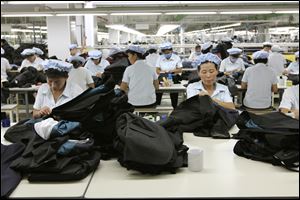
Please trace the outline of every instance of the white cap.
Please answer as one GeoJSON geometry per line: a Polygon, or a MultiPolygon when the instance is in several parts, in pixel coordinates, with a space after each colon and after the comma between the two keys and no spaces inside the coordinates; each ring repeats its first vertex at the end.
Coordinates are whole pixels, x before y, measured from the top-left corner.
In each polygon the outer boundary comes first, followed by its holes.
{"type": "Polygon", "coordinates": [[[272,46],[272,43],[268,42],[264,42],[263,45],[264,46],[272,46]]]}
{"type": "Polygon", "coordinates": [[[109,57],[121,52],[124,52],[118,47],[112,47],[110,50],[109,54],[108,55],[109,57]]]}
{"type": "Polygon", "coordinates": [[[265,51],[261,50],[261,51],[254,52],[253,55],[253,59],[267,59],[269,55],[269,53],[265,51]]]}
{"type": "Polygon", "coordinates": [[[231,48],[226,51],[230,54],[228,55],[234,55],[241,54],[242,50],[238,48],[231,48]]]}
{"type": "Polygon", "coordinates": [[[232,39],[228,37],[223,37],[225,38],[221,39],[221,41],[226,42],[233,42],[233,40],[232,39]]]}
{"type": "Polygon", "coordinates": [[[299,58],[299,51],[295,52],[295,57],[298,58],[299,58]]]}
{"type": "Polygon", "coordinates": [[[204,43],[201,47],[201,50],[204,51],[213,46],[213,43],[209,41],[209,42],[204,43]]]}
{"type": "Polygon", "coordinates": [[[70,50],[74,49],[78,47],[77,44],[72,44],[70,45],[69,46],[69,50],[70,50]]]}
{"type": "Polygon", "coordinates": [[[127,50],[129,50],[137,53],[144,54],[145,52],[145,50],[141,47],[138,45],[130,45],[127,50]]]}
{"type": "Polygon", "coordinates": [[[100,59],[102,56],[102,52],[98,50],[93,50],[88,52],[88,56],[93,59],[100,59]]]}
{"type": "Polygon", "coordinates": [[[40,49],[35,47],[31,48],[35,51],[37,55],[43,55],[45,53],[40,49]]]}
{"type": "Polygon", "coordinates": [[[57,69],[57,70],[65,72],[69,72],[72,68],[73,65],[70,63],[68,63],[63,61],[51,59],[50,60],[46,60],[42,62],[43,68],[44,66],[44,71],[45,71],[51,68],[53,69],[57,69]]]}
{"type": "Polygon", "coordinates": [[[1,50],[1,55],[5,53],[5,51],[2,47],[1,50]]]}
{"type": "Polygon", "coordinates": [[[161,50],[172,49],[172,43],[168,42],[165,42],[161,44],[160,47],[161,50]]]}
{"type": "Polygon", "coordinates": [[[35,50],[31,49],[24,49],[21,53],[22,56],[28,56],[36,54],[35,50]]]}
{"type": "Polygon", "coordinates": [[[77,61],[81,62],[83,65],[85,63],[85,59],[83,57],[79,56],[72,56],[68,58],[68,62],[77,61]]]}
{"type": "Polygon", "coordinates": [[[218,67],[219,66],[222,60],[216,55],[211,53],[206,53],[208,54],[202,54],[196,58],[196,59],[193,65],[196,66],[198,66],[202,64],[203,63],[207,62],[207,61],[215,63],[218,67]]]}

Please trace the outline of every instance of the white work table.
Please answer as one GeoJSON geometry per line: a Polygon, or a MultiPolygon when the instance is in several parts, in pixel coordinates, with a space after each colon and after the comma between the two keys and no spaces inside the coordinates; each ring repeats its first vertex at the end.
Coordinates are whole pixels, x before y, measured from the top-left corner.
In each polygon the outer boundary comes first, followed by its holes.
{"type": "MultiPolygon", "coordinates": [[[[93,173],[90,173],[86,178],[78,181],[66,182],[40,182],[32,183],[28,181],[26,177],[24,177],[16,188],[8,198],[81,198],[83,197],[90,182],[93,173]]],[[[10,142],[6,141],[3,137],[5,133],[8,128],[1,128],[1,143],[7,145],[11,144],[10,142]]]]}
{"type": "MultiPolygon", "coordinates": [[[[186,168],[179,169],[176,174],[163,173],[163,174],[154,176],[150,175],[145,175],[133,170],[127,170],[121,166],[116,160],[107,161],[103,161],[95,172],[85,195],[86,198],[153,198],[200,197],[299,197],[299,173],[289,171],[281,167],[272,166],[271,164],[251,160],[238,156],[233,153],[233,148],[237,140],[217,139],[197,137],[190,133],[184,133],[184,142],[189,146],[204,148],[204,169],[200,172],[191,172],[186,168]]],[[[236,126],[231,133],[237,132],[236,126]]]]}

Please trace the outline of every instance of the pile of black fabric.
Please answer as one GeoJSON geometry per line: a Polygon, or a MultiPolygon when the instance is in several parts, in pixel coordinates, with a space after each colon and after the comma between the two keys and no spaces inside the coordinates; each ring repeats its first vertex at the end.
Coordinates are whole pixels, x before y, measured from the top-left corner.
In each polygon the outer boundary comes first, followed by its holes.
{"type": "Polygon", "coordinates": [[[119,116],[123,113],[130,112],[134,112],[134,107],[127,102],[128,98],[126,94],[122,91],[117,89],[115,91],[113,88],[102,85],[93,89],[89,89],[84,92],[80,95],[68,102],[64,104],[53,109],[51,115],[55,119],[81,122],[84,129],[93,134],[95,140],[95,144],[99,146],[99,150],[102,154],[102,159],[109,159],[110,157],[114,157],[116,152],[113,148],[113,141],[117,134],[116,131],[116,121],[119,116]]]}
{"type": "Polygon", "coordinates": [[[32,120],[26,119],[9,128],[5,133],[4,138],[12,143],[21,144],[25,147],[20,157],[16,157],[9,167],[16,171],[24,174],[28,174],[28,180],[32,182],[37,181],[70,181],[83,179],[91,172],[96,169],[100,161],[100,153],[96,151],[93,147],[94,142],[90,133],[86,132],[81,128],[80,124],[76,127],[72,129],[66,128],[65,123],[57,129],[52,128],[50,139],[43,139],[36,131],[33,125],[45,119],[32,120]]]}
{"type": "Polygon", "coordinates": [[[214,103],[210,97],[206,95],[202,96],[197,95],[190,98],[181,103],[170,115],[166,121],[159,122],[160,124],[168,130],[172,132],[176,131],[185,132],[193,132],[197,136],[209,137],[210,136],[214,138],[230,138],[229,132],[230,128],[234,125],[238,117],[238,111],[234,110],[226,109],[214,103]]]}
{"type": "Polygon", "coordinates": [[[130,113],[125,113],[120,116],[117,121],[118,135],[114,143],[115,149],[119,152],[118,159],[119,162],[124,168],[137,170],[143,173],[158,174],[165,171],[175,173],[178,168],[187,166],[187,153],[188,147],[183,144],[183,140],[182,133],[178,132],[172,132],[168,131],[161,126],[153,122],[130,113]]]}
{"type": "Polygon", "coordinates": [[[249,159],[271,163],[276,166],[282,166],[288,169],[299,171],[299,121],[279,112],[275,112],[259,115],[245,111],[240,116],[237,122],[237,125],[240,130],[233,138],[239,139],[234,148],[234,153],[238,155],[249,159]]]}
{"type": "Polygon", "coordinates": [[[236,96],[238,93],[238,89],[236,85],[236,79],[233,77],[225,75],[222,76],[217,78],[217,82],[224,85],[228,86],[228,88],[231,94],[231,96],[236,96]]]}
{"type": "Polygon", "coordinates": [[[42,72],[38,72],[36,68],[30,66],[22,69],[21,73],[12,79],[9,84],[9,87],[23,87],[21,88],[32,87],[30,86],[40,82],[41,83],[46,83],[46,77],[42,72]]]}

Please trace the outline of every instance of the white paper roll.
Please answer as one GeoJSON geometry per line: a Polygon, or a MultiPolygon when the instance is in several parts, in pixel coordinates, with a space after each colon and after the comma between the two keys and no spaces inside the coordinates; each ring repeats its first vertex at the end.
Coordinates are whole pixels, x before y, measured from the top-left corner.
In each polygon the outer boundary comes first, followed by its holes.
{"type": "Polygon", "coordinates": [[[197,172],[201,171],[203,168],[203,150],[199,148],[190,148],[187,153],[188,153],[188,168],[190,171],[197,172]]]}

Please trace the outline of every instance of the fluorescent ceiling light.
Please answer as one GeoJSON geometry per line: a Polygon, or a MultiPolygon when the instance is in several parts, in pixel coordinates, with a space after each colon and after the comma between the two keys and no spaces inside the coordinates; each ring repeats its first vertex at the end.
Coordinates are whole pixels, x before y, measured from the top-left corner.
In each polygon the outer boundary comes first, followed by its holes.
{"type": "Polygon", "coordinates": [[[115,16],[119,16],[128,15],[132,16],[145,15],[160,15],[163,13],[112,13],[109,15],[115,16]]]}
{"type": "Polygon", "coordinates": [[[211,30],[215,30],[220,29],[231,27],[239,26],[242,24],[240,23],[237,23],[233,24],[227,25],[216,27],[211,28],[211,30]]]}
{"type": "Polygon", "coordinates": [[[48,14],[5,14],[1,16],[4,17],[41,17],[52,16],[54,15],[48,14]]]}
{"type": "Polygon", "coordinates": [[[109,28],[125,32],[134,34],[142,36],[146,36],[146,35],[140,32],[133,29],[127,27],[123,25],[106,25],[107,28],[109,28]]]}
{"type": "Polygon", "coordinates": [[[271,11],[231,11],[227,12],[220,12],[220,14],[270,14],[273,12],[271,11]]]}
{"type": "Polygon", "coordinates": [[[195,15],[210,14],[217,14],[217,12],[168,12],[164,14],[167,15],[195,15]]]}
{"type": "Polygon", "coordinates": [[[179,27],[181,25],[162,25],[159,29],[156,35],[159,35],[157,36],[161,35],[161,36],[179,27]]]}
{"type": "Polygon", "coordinates": [[[281,14],[288,13],[286,14],[291,13],[299,13],[299,10],[294,10],[296,11],[276,11],[273,13],[279,14],[281,14]]]}
{"type": "Polygon", "coordinates": [[[45,26],[33,26],[35,27],[31,26],[26,27],[31,29],[35,28],[33,29],[38,29],[47,30],[47,27],[45,26]]]}
{"type": "Polygon", "coordinates": [[[8,1],[7,4],[21,5],[28,4],[65,4],[80,3],[85,3],[85,1],[8,1]]]}
{"type": "Polygon", "coordinates": [[[213,33],[224,32],[227,31],[225,32],[229,31],[233,31],[233,29],[221,29],[217,30],[212,30],[208,32],[213,33]]]}
{"type": "MultiPolygon", "coordinates": [[[[32,33],[35,32],[33,30],[23,29],[11,29],[12,32],[21,32],[28,33],[32,33]]],[[[37,33],[47,33],[47,31],[35,31],[37,33]]]]}
{"type": "Polygon", "coordinates": [[[108,14],[102,13],[65,13],[63,14],[56,14],[56,16],[79,16],[90,15],[101,16],[105,16],[108,14]]]}

